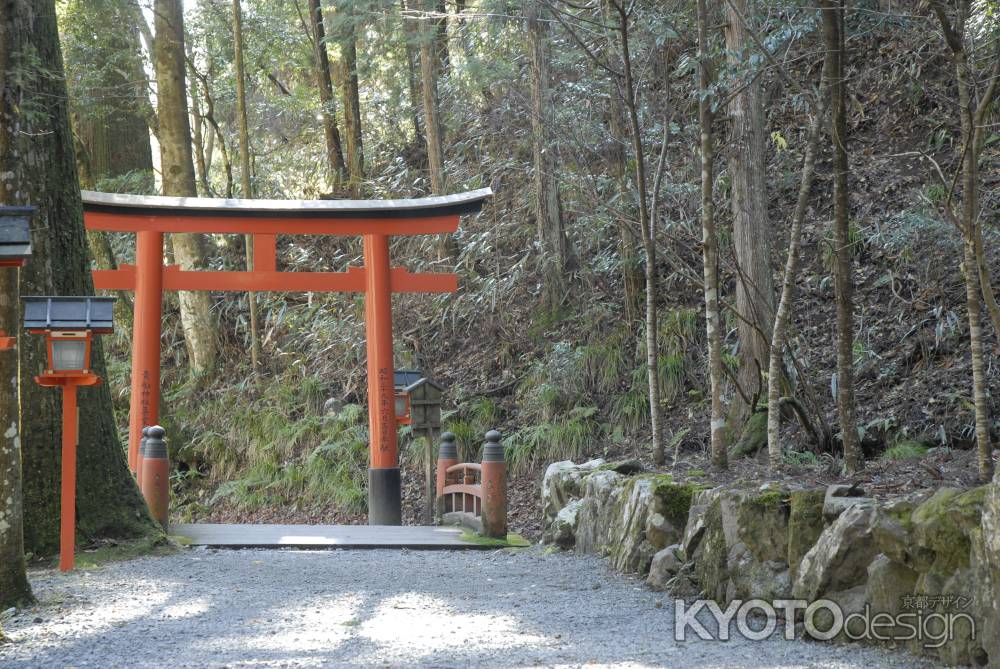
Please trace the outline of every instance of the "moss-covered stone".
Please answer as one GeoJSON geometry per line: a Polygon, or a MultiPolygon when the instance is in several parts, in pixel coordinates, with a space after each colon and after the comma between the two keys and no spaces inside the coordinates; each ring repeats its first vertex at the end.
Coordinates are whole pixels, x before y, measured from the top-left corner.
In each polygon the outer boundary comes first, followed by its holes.
{"type": "Polygon", "coordinates": [[[660,512],[683,533],[690,509],[693,497],[700,487],[689,483],[677,484],[670,475],[660,475],[653,478],[654,484],[653,491],[659,503],[660,512]]]}
{"type": "Polygon", "coordinates": [[[758,494],[752,494],[739,501],[736,507],[736,518],[739,539],[746,545],[754,559],[760,562],[786,562],[788,550],[789,491],[775,488],[758,494]]]}
{"type": "Polygon", "coordinates": [[[726,600],[728,578],[727,561],[727,547],[722,519],[722,501],[720,496],[711,501],[704,514],[704,532],[694,558],[696,575],[705,597],[722,602],[726,600]]]}
{"type": "Polygon", "coordinates": [[[825,489],[795,490],[789,497],[789,509],[787,555],[787,560],[790,572],[790,578],[794,582],[798,574],[798,569],[802,559],[805,555],[815,544],[824,528],[823,509],[825,489]]]}
{"type": "Polygon", "coordinates": [[[914,509],[912,516],[913,535],[919,545],[934,550],[933,572],[949,573],[969,567],[971,549],[970,532],[979,528],[987,489],[985,485],[968,491],[951,488],[941,488],[929,499],[914,509]]]}
{"type": "Polygon", "coordinates": [[[766,446],[767,442],[767,411],[757,411],[749,417],[738,440],[730,450],[731,456],[736,458],[753,455],[766,446]]]}

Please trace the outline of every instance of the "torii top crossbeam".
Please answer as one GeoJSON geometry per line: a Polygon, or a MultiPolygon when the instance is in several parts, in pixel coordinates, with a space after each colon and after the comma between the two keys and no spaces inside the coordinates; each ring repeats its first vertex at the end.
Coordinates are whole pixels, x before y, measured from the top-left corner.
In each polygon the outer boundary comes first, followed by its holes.
{"type": "Polygon", "coordinates": [[[369,483],[369,523],[374,524],[401,524],[399,474],[394,409],[391,292],[453,292],[458,288],[455,274],[410,273],[401,268],[390,268],[389,237],[397,235],[443,234],[457,231],[460,215],[478,212],[492,191],[483,189],[449,196],[395,200],[251,200],[142,196],[83,192],[84,218],[87,229],[136,233],[136,264],[113,270],[94,270],[94,285],[99,290],[135,290],[129,464],[136,472],[141,458],[138,448],[142,427],[158,423],[160,344],[162,290],[365,292],[371,455],[369,483]],[[253,236],[253,265],[246,271],[225,272],[193,271],[163,265],[163,233],[249,234],[253,236]],[[364,268],[351,267],[345,272],[282,272],[277,269],[276,242],[277,234],[362,236],[364,241],[364,268]]]}

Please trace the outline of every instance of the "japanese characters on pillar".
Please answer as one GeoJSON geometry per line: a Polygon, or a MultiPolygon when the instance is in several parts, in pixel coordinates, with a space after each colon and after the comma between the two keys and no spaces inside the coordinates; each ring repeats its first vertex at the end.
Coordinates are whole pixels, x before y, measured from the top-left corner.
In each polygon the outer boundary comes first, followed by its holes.
{"type": "Polygon", "coordinates": [[[489,188],[447,196],[389,201],[349,200],[294,201],[156,197],[83,192],[85,226],[90,230],[137,232],[136,266],[122,265],[116,270],[94,270],[94,287],[104,290],[135,290],[129,465],[135,473],[141,466],[139,445],[142,426],[158,424],[160,332],[163,291],[332,292],[361,292],[365,293],[370,425],[369,518],[370,524],[401,524],[401,505],[393,379],[392,292],[456,292],[457,276],[443,273],[412,273],[390,264],[390,237],[456,232],[461,214],[477,213],[492,194],[489,188]],[[165,233],[246,234],[254,236],[254,268],[249,271],[189,271],[163,264],[163,237],[165,233]],[[344,272],[278,272],[276,245],[280,235],[351,235],[364,237],[364,268],[352,267],[344,272]]]}

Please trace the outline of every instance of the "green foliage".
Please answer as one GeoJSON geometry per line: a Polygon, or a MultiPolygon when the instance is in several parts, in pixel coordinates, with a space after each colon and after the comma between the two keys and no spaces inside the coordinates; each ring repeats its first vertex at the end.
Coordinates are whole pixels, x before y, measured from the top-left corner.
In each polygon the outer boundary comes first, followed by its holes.
{"type": "Polygon", "coordinates": [[[819,466],[820,461],[816,454],[810,451],[794,451],[786,450],[783,454],[783,462],[788,465],[798,466],[813,467],[819,466]]]}
{"type": "Polygon", "coordinates": [[[593,406],[588,407],[575,407],[566,414],[540,424],[520,430],[510,435],[504,440],[509,468],[515,473],[524,473],[539,463],[569,459],[578,460],[600,433],[601,426],[595,418],[598,410],[593,406]]]}
{"type": "Polygon", "coordinates": [[[164,404],[172,409],[163,416],[172,458],[179,466],[172,476],[178,502],[203,510],[223,502],[244,510],[281,506],[303,508],[331,503],[345,513],[364,510],[367,480],[368,437],[366,409],[353,403],[344,406],[334,415],[324,415],[321,408],[330,390],[317,377],[301,376],[294,370],[261,386],[243,381],[205,389],[188,378],[164,391],[164,404]]]}
{"type": "Polygon", "coordinates": [[[919,442],[908,440],[902,440],[897,443],[885,451],[881,456],[883,460],[897,461],[902,460],[918,459],[924,456],[928,450],[926,446],[919,442]]]}

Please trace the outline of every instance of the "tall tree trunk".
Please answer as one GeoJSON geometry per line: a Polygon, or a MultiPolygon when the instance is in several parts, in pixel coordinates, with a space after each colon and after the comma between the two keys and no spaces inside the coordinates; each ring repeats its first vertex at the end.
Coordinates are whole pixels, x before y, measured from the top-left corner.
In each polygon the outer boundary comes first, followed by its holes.
{"type": "Polygon", "coordinates": [[[420,57],[418,47],[420,40],[420,33],[419,24],[410,15],[410,9],[407,5],[407,0],[400,0],[405,34],[405,50],[407,66],[407,80],[411,121],[414,131],[414,143],[418,146],[425,142],[419,111],[421,106],[420,79],[419,71],[420,65],[420,57]]]}
{"type": "Polygon", "coordinates": [[[567,244],[560,207],[557,170],[551,137],[552,121],[551,117],[552,103],[549,87],[549,37],[548,22],[543,5],[533,0],[528,0],[524,5],[528,34],[530,72],[531,122],[532,136],[534,203],[538,238],[542,249],[545,303],[550,308],[555,308],[561,300],[564,288],[567,259],[567,244]]]}
{"type": "Polygon", "coordinates": [[[448,14],[446,0],[434,0],[431,9],[435,12],[434,25],[434,37],[438,71],[438,77],[440,78],[449,76],[451,72],[451,61],[449,49],[448,22],[448,14]]]}
{"type": "Polygon", "coordinates": [[[338,194],[342,191],[346,171],[340,134],[336,118],[336,104],[333,91],[332,76],[326,40],[324,20],[320,0],[309,0],[309,16],[314,52],[314,60],[317,83],[321,105],[321,112],[325,141],[331,188],[333,193],[338,194]]]}
{"type": "MultiPolygon", "coordinates": [[[[7,296],[0,326],[16,332],[17,295],[93,295],[93,289],[67,105],[67,96],[53,0],[0,0],[0,203],[37,207],[33,222],[33,256],[18,275],[9,270],[0,273],[0,294],[7,296]]],[[[16,378],[21,414],[9,393],[0,407],[4,436],[0,444],[0,470],[12,471],[13,445],[20,442],[23,474],[24,550],[51,555],[58,547],[61,440],[61,393],[37,385],[32,377],[48,364],[44,337],[21,335],[16,354],[0,355],[0,376],[8,389],[16,378]]],[[[128,470],[114,418],[108,384],[81,391],[78,404],[81,415],[78,468],[77,531],[82,544],[100,537],[136,537],[156,531],[128,470]]],[[[92,345],[92,369],[107,379],[102,341],[99,336],[92,345]]],[[[0,512],[7,513],[13,494],[0,493],[0,512]]],[[[0,550],[23,551],[9,546],[6,536],[0,539],[0,550]]],[[[1,574],[10,564],[5,556],[0,562],[1,574]]],[[[0,490],[8,485],[0,476],[0,490]]]]}
{"type": "MultiPolygon", "coordinates": [[[[190,98],[192,106],[192,134],[197,182],[200,189],[200,195],[204,197],[211,197],[210,177],[209,172],[210,165],[207,154],[206,143],[205,121],[202,113],[200,100],[197,94],[196,87],[192,87],[190,98]]],[[[207,134],[207,138],[212,138],[210,130],[207,134]]]]}
{"type": "MultiPolygon", "coordinates": [[[[641,241],[634,228],[632,218],[636,212],[627,204],[631,201],[631,190],[628,180],[628,159],[629,131],[626,124],[619,78],[611,76],[609,90],[608,124],[609,136],[609,167],[619,190],[620,211],[618,215],[619,248],[622,270],[625,316],[629,323],[639,317],[644,280],[644,272],[638,250],[641,241]]],[[[608,62],[614,62],[616,46],[614,36],[617,32],[606,29],[607,53],[608,62]]],[[[605,0],[602,7],[606,27],[614,25],[613,4],[605,0]]]]}
{"type": "MultiPolygon", "coordinates": [[[[776,310],[771,338],[767,382],[768,401],[767,426],[769,465],[773,472],[779,471],[783,463],[780,435],[781,411],[782,358],[794,297],[795,283],[797,279],[803,222],[808,211],[809,196],[814,179],[816,159],[826,111],[825,94],[821,92],[813,111],[808,127],[797,201],[792,217],[787,256],[779,303],[776,310]]],[[[824,71],[829,70],[829,59],[824,60],[824,71]]],[[[829,77],[824,76],[821,88],[825,87],[829,77]]]]}
{"type": "Polygon", "coordinates": [[[845,9],[842,0],[820,0],[825,47],[831,61],[830,70],[831,121],[830,134],[833,147],[834,191],[835,285],[837,320],[837,402],[846,470],[850,475],[863,468],[855,417],[853,358],[853,251],[850,240],[847,139],[844,28],[845,9]]]}
{"type": "MultiPolygon", "coordinates": [[[[618,217],[619,247],[622,271],[625,313],[627,320],[631,321],[636,318],[640,310],[640,300],[643,289],[644,277],[641,260],[637,251],[641,240],[637,237],[629,214],[634,212],[627,211],[618,217]]],[[[626,145],[628,141],[628,131],[625,124],[623,107],[617,85],[613,84],[609,96],[609,123],[611,154],[611,170],[621,195],[620,202],[628,202],[630,189],[628,183],[626,145]]]]}
{"type": "Polygon", "coordinates": [[[73,0],[67,8],[63,37],[72,124],[83,155],[77,157],[88,165],[89,187],[100,187],[103,180],[134,173],[136,178],[129,183],[130,191],[145,194],[153,192],[153,168],[149,126],[145,111],[149,105],[143,59],[135,7],[130,0],[73,0]],[[113,24],[117,29],[109,32],[103,28],[113,24]]]}
{"type": "Polygon", "coordinates": [[[709,94],[711,83],[708,36],[708,21],[706,0],[697,0],[699,79],[698,107],[699,111],[701,166],[701,209],[704,294],[706,313],[706,329],[709,359],[709,375],[711,402],[710,435],[710,452],[713,465],[720,468],[729,466],[724,435],[725,419],[722,398],[723,374],[721,323],[719,301],[718,260],[718,245],[714,214],[714,149],[712,101],[709,94]]]}
{"type": "Polygon", "coordinates": [[[646,301],[645,317],[647,382],[651,429],[651,449],[654,461],[661,465],[664,460],[660,403],[658,327],[657,322],[656,250],[655,229],[653,221],[656,212],[651,210],[647,186],[645,153],[638,113],[639,100],[632,70],[629,29],[629,14],[624,4],[612,3],[618,15],[619,46],[622,65],[623,102],[630,130],[635,166],[635,179],[637,188],[640,231],[645,258],[645,279],[646,301]]]}
{"type": "MultiPolygon", "coordinates": [[[[434,195],[443,195],[447,193],[447,183],[444,165],[444,132],[440,114],[440,102],[438,92],[438,78],[441,71],[438,49],[439,43],[435,38],[436,32],[435,23],[422,19],[421,24],[420,56],[422,92],[425,126],[425,133],[431,190],[434,195]]],[[[451,235],[441,235],[438,239],[438,259],[457,258],[459,252],[451,235]]],[[[425,0],[424,8],[426,12],[434,12],[435,0],[425,0]]]]}
{"type": "MultiPolygon", "coordinates": [[[[0,363],[0,425],[4,433],[0,437],[0,609],[31,603],[34,598],[26,573],[23,526],[24,515],[22,481],[22,465],[18,387],[18,374],[16,353],[5,351],[0,363]]],[[[18,269],[0,269],[0,330],[11,336],[19,335],[18,269]]],[[[7,32],[11,26],[6,21],[0,21],[0,86],[5,82],[10,55],[7,50],[7,32]]],[[[8,124],[7,91],[2,89],[0,103],[0,127],[17,128],[15,124],[8,124]]],[[[0,168],[4,168],[10,159],[8,134],[4,133],[0,135],[0,168]]],[[[9,202],[4,196],[5,182],[0,179],[0,202],[9,202]]]]}
{"type": "MultiPolygon", "coordinates": [[[[420,54],[422,91],[429,172],[432,192],[436,195],[446,194],[446,177],[444,167],[443,132],[439,111],[437,59],[435,55],[435,42],[433,38],[433,27],[428,20],[422,20],[420,54]]],[[[425,0],[425,9],[433,10],[435,0],[425,0]]]]}
{"type": "Polygon", "coordinates": [[[984,277],[980,264],[981,226],[978,196],[979,184],[979,162],[985,143],[987,126],[986,117],[997,94],[1000,71],[1000,42],[996,43],[987,75],[979,79],[974,71],[967,45],[966,28],[972,9],[970,0],[957,1],[953,24],[940,0],[932,0],[931,5],[940,23],[945,40],[951,52],[959,95],[959,111],[962,133],[962,159],[961,163],[962,203],[960,214],[956,217],[951,207],[951,192],[945,206],[963,237],[963,257],[962,266],[966,287],[966,302],[973,375],[973,396],[979,480],[985,483],[991,480],[994,472],[993,449],[989,429],[988,379],[984,359],[981,293],[992,297],[991,286],[981,284],[984,277]],[[984,81],[985,88],[981,94],[977,90],[977,79],[984,81]]]}
{"type": "MultiPolygon", "coordinates": [[[[242,12],[239,0],[233,0],[233,24],[234,50],[237,84],[237,108],[239,132],[239,142],[241,165],[241,177],[242,197],[252,199],[254,195],[252,180],[246,96],[246,77],[243,52],[242,12]]],[[[251,363],[253,370],[260,367],[261,349],[256,293],[248,292],[248,298],[251,344],[251,363]]],[[[245,261],[247,271],[253,271],[253,235],[244,235],[245,261]]]]}
{"type": "Polygon", "coordinates": [[[346,140],[346,164],[348,175],[348,184],[352,197],[359,198],[364,177],[364,165],[357,55],[357,19],[350,3],[342,3],[339,11],[345,15],[342,19],[340,44],[341,56],[340,84],[342,101],[344,109],[346,140]]]}
{"type": "MultiPolygon", "coordinates": [[[[766,170],[766,135],[762,85],[758,82],[748,80],[757,74],[748,67],[750,40],[744,21],[750,16],[747,0],[733,0],[725,4],[727,15],[725,34],[729,61],[734,70],[743,70],[743,77],[749,81],[736,84],[744,87],[733,96],[729,104],[731,130],[729,138],[731,179],[732,183],[733,243],[739,271],[736,286],[736,307],[741,316],[737,326],[740,343],[740,363],[738,382],[750,398],[758,397],[762,381],[762,372],[768,365],[772,323],[774,318],[774,287],[770,263],[771,243],[771,229],[768,218],[765,178],[766,170]]],[[[730,415],[734,424],[740,424],[756,407],[746,406],[738,392],[730,415]]]]}
{"type": "MultiPolygon", "coordinates": [[[[197,193],[191,146],[191,137],[185,85],[183,14],[180,0],[154,0],[155,35],[154,62],[157,84],[162,180],[163,195],[195,197],[197,193]]],[[[211,300],[209,292],[179,292],[179,298],[182,324],[190,360],[191,371],[196,374],[205,374],[214,367],[218,351],[216,328],[211,309],[211,300]]],[[[171,234],[175,258],[183,270],[204,269],[204,253],[202,236],[193,234],[171,234]]]]}

